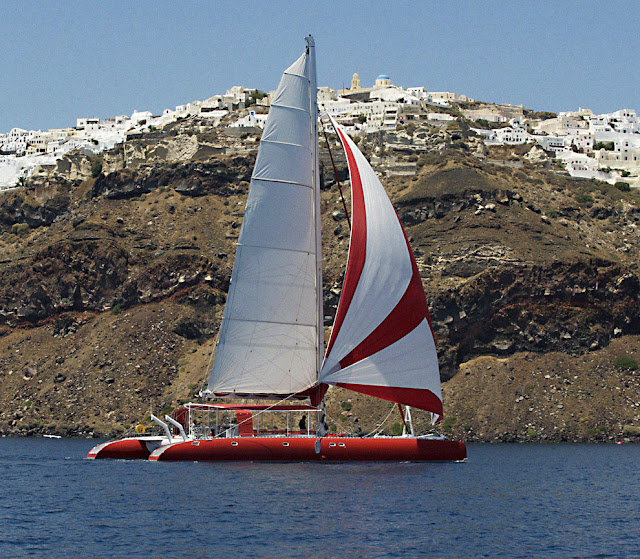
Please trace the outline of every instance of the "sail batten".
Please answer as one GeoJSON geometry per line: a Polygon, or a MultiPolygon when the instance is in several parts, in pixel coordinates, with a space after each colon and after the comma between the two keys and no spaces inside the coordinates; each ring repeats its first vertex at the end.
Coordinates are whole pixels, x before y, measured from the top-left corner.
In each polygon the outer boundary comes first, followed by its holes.
{"type": "Polygon", "coordinates": [[[314,185],[309,185],[281,179],[275,179],[260,177],[253,175],[252,179],[273,183],[278,183],[299,186],[312,189],[314,185]]]}
{"type": "Polygon", "coordinates": [[[281,104],[274,104],[273,106],[280,109],[287,109],[299,111],[306,112],[306,109],[299,107],[281,104]]]}
{"type": "Polygon", "coordinates": [[[377,176],[357,147],[340,127],[334,123],[346,153],[352,188],[352,233],[343,290],[329,344],[320,375],[320,382],[339,386],[388,400],[418,407],[442,416],[442,405],[438,362],[428,309],[418,269],[405,233],[396,213],[377,176]]]}
{"type": "Polygon", "coordinates": [[[264,139],[266,140],[261,140],[261,142],[275,144],[285,145],[299,147],[305,147],[300,144],[295,143],[291,142],[285,142],[276,140],[272,140],[264,139]]]}
{"type": "Polygon", "coordinates": [[[312,255],[313,253],[307,250],[296,249],[292,249],[284,248],[280,246],[276,246],[263,244],[257,244],[245,245],[240,243],[236,243],[238,247],[245,246],[250,246],[254,248],[271,249],[277,249],[281,251],[288,251],[303,254],[312,255]]]}
{"type": "Polygon", "coordinates": [[[305,391],[317,383],[318,361],[318,335],[322,328],[318,315],[319,279],[317,271],[318,253],[315,203],[316,191],[317,142],[313,141],[315,115],[311,117],[315,89],[311,89],[314,62],[307,52],[285,71],[273,100],[260,145],[250,186],[213,367],[209,377],[208,388],[213,394],[246,397],[251,394],[260,394],[264,397],[280,397],[305,391]]]}
{"type": "MultiPolygon", "coordinates": [[[[255,320],[248,320],[240,318],[223,318],[223,321],[227,321],[250,322],[255,322],[255,320]]],[[[274,324],[287,325],[291,323],[287,322],[283,322],[272,320],[263,320],[262,322],[265,324],[274,324]]],[[[306,324],[302,322],[295,323],[301,326],[316,327],[315,322],[306,324]]]]}

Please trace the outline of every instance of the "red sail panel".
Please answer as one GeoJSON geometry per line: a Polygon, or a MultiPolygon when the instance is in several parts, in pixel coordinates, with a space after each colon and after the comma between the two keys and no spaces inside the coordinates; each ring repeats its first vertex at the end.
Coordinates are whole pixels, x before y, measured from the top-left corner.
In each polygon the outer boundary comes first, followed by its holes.
{"type": "Polygon", "coordinates": [[[353,153],[346,143],[342,130],[338,129],[346,153],[351,181],[352,207],[351,237],[346,272],[342,292],[326,353],[330,354],[347,312],[360,279],[366,256],[367,228],[364,197],[360,175],[353,153]]]}
{"type": "Polygon", "coordinates": [[[389,401],[403,404],[419,408],[441,416],[443,413],[443,405],[441,399],[428,389],[371,386],[345,383],[337,383],[338,386],[357,392],[389,401]]]}

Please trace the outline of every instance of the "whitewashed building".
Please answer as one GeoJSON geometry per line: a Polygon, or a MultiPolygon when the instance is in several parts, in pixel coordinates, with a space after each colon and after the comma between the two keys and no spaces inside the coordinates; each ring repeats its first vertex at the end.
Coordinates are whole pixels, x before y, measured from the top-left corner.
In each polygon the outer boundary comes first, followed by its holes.
{"type": "Polygon", "coordinates": [[[427,99],[429,94],[426,88],[422,86],[418,86],[420,87],[410,87],[406,89],[407,92],[417,98],[421,100],[425,100],[427,99]]]}
{"type": "Polygon", "coordinates": [[[549,135],[544,136],[538,135],[534,135],[533,137],[536,142],[545,150],[554,153],[557,158],[559,153],[569,150],[566,144],[566,137],[555,136],[549,135]]]}
{"type": "Polygon", "coordinates": [[[376,87],[370,94],[369,97],[371,101],[383,101],[406,105],[421,106],[421,102],[419,98],[400,88],[395,86],[376,87]]]}
{"type": "Polygon", "coordinates": [[[323,106],[332,101],[337,101],[337,96],[335,90],[329,87],[322,86],[317,88],[317,102],[319,106],[323,106]]]}
{"type": "MultiPolygon", "coordinates": [[[[318,104],[321,109],[329,114],[334,117],[338,117],[348,113],[350,113],[352,103],[347,99],[341,97],[337,97],[337,98],[333,100],[324,98],[322,102],[319,101],[318,104]]],[[[357,105],[355,102],[353,105],[357,105]]]]}
{"type": "Polygon", "coordinates": [[[513,145],[534,142],[534,137],[521,127],[511,126],[507,127],[485,131],[485,143],[488,145],[511,144],[513,145]]]}
{"type": "Polygon", "coordinates": [[[229,127],[236,128],[234,127],[247,128],[252,127],[259,128],[263,129],[267,119],[268,115],[267,113],[261,114],[251,110],[249,114],[229,125],[229,127]]]}
{"type": "Polygon", "coordinates": [[[447,113],[434,113],[432,112],[427,114],[427,120],[431,121],[448,122],[457,120],[457,118],[447,113]]]}
{"type": "Polygon", "coordinates": [[[600,149],[595,152],[595,155],[599,168],[604,168],[619,169],[627,171],[635,175],[640,172],[640,149],[634,148],[636,149],[630,149],[624,152],[614,151],[609,151],[604,149],[600,149]]]}

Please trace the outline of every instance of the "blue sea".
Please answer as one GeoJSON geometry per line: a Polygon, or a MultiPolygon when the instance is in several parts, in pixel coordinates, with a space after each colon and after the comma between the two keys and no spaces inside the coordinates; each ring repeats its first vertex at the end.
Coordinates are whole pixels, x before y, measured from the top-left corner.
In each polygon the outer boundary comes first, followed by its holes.
{"type": "Polygon", "coordinates": [[[154,463],[143,461],[89,461],[85,457],[95,440],[2,438],[0,442],[0,557],[301,557],[338,558],[413,557],[456,558],[497,557],[640,557],[640,445],[534,444],[469,444],[467,463],[360,463],[342,464],[310,463],[154,463]]]}

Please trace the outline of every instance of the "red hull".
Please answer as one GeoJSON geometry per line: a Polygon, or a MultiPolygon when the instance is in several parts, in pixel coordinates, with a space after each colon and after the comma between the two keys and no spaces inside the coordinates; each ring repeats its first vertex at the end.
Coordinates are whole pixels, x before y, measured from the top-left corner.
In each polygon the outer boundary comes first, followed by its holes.
{"type": "Polygon", "coordinates": [[[148,459],[151,451],[160,446],[160,439],[130,438],[110,441],[97,445],[89,451],[87,457],[93,459],[148,459]]]}
{"type": "Polygon", "coordinates": [[[384,461],[458,461],[466,458],[466,448],[463,442],[432,439],[398,438],[369,438],[327,437],[320,439],[309,437],[247,437],[237,438],[188,441],[163,446],[151,453],[149,460],[184,461],[384,461]],[[318,440],[319,448],[315,447],[318,440]]]}

